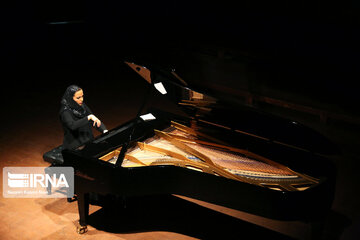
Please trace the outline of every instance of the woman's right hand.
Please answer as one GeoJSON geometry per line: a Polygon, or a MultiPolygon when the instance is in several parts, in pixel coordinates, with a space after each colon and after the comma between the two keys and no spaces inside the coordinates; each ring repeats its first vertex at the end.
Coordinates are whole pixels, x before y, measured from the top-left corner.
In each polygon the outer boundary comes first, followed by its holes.
{"type": "Polygon", "coordinates": [[[101,122],[95,115],[91,114],[89,115],[88,116],[88,120],[92,120],[94,122],[93,125],[94,127],[96,123],[97,127],[100,127],[101,123],[101,122]]]}

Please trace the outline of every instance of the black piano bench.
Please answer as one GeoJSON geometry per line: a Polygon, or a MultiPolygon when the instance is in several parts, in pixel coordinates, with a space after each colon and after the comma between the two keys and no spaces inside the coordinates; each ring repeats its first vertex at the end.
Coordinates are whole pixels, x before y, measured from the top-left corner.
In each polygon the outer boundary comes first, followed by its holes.
{"type": "Polygon", "coordinates": [[[63,146],[61,145],[43,154],[43,159],[51,164],[51,166],[59,166],[63,164],[64,162],[64,160],[62,154],[63,146]]]}
{"type": "MultiPolygon", "coordinates": [[[[45,168],[45,173],[51,175],[52,171],[51,172],[51,167],[61,166],[64,162],[64,160],[62,154],[63,146],[61,145],[47,152],[43,155],[43,159],[51,164],[49,167],[45,168]]],[[[75,196],[72,198],[67,198],[68,203],[69,202],[72,202],[77,200],[77,197],[75,196]]],[[[50,195],[52,190],[51,188],[51,184],[48,184],[47,189],[48,195],[50,195]]]]}

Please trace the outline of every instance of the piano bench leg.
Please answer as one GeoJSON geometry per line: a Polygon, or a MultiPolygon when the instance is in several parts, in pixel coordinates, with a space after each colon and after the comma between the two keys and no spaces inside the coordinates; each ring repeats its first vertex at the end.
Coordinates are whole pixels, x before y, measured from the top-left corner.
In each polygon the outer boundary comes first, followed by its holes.
{"type": "Polygon", "coordinates": [[[79,217],[80,217],[79,221],[79,225],[81,225],[77,228],[77,232],[80,234],[87,232],[87,220],[89,212],[89,194],[87,193],[79,193],[78,195],[77,193],[78,205],[79,217]]]}
{"type": "Polygon", "coordinates": [[[51,185],[48,181],[47,192],[48,193],[46,194],[51,195],[52,190],[51,185]]]}
{"type": "MultiPolygon", "coordinates": [[[[52,189],[50,180],[48,180],[47,183],[47,188],[46,186],[47,192],[48,193],[46,194],[51,195],[52,189]]],[[[50,170],[52,166],[52,165],[44,169],[45,174],[50,175],[51,175],[52,171],[50,170]]]]}

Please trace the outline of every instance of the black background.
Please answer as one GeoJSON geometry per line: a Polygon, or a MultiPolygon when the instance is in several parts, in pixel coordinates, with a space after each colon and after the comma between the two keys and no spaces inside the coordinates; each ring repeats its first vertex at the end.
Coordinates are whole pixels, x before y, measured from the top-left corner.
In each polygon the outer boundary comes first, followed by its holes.
{"type": "MultiPolygon", "coordinates": [[[[60,98],[68,85],[77,84],[84,88],[86,103],[104,120],[110,129],[134,117],[143,98],[145,82],[132,80],[134,76],[126,70],[122,62],[129,59],[134,61],[154,63],[175,69],[186,80],[196,80],[222,83],[231,89],[245,89],[264,94],[276,92],[275,97],[293,102],[309,102],[317,106],[325,106],[330,111],[341,111],[358,118],[360,97],[358,93],[359,67],[359,1],[255,1],[227,2],[162,0],[158,1],[76,1],[64,0],[60,1],[16,1],[1,3],[0,13],[1,49],[1,114],[2,142],[6,143],[11,132],[9,126],[21,130],[24,125],[29,126],[57,122],[60,98]]],[[[343,238],[356,239],[359,223],[359,197],[355,190],[359,176],[355,170],[359,163],[359,140],[352,126],[348,126],[346,131],[339,127],[313,121],[308,123],[329,136],[345,150],[344,155],[336,163],[339,175],[333,209],[352,221],[343,238]]],[[[52,136],[61,143],[61,136],[52,136]]],[[[59,124],[57,132],[61,132],[59,124]]],[[[339,226],[335,220],[334,226],[339,226]]]]}
{"type": "MultiPolygon", "coordinates": [[[[192,64],[194,54],[217,55],[220,49],[228,62],[240,62],[250,69],[244,77],[251,80],[255,88],[267,87],[300,94],[302,96],[316,98],[317,101],[328,102],[357,114],[357,104],[359,100],[356,84],[358,80],[359,32],[359,4],[355,1],[338,2],[320,1],[298,1],[294,2],[282,1],[242,1],[237,4],[225,1],[211,3],[207,1],[86,1],[66,1],[55,2],[41,1],[19,1],[3,4],[1,17],[2,49],[4,81],[30,91],[50,82],[88,82],[93,79],[85,74],[87,69],[97,68],[112,75],[113,67],[124,59],[144,59],[177,68],[184,67],[178,70],[186,73],[188,66],[177,62],[192,64]],[[48,79],[44,72],[58,72],[65,75],[55,79],[48,79]]],[[[203,63],[198,66],[202,68],[215,68],[220,76],[229,70],[219,66],[207,66],[203,63]]],[[[124,86],[126,82],[112,80],[113,89],[124,86]]],[[[234,79],[230,86],[236,87],[238,80],[234,79]]]]}

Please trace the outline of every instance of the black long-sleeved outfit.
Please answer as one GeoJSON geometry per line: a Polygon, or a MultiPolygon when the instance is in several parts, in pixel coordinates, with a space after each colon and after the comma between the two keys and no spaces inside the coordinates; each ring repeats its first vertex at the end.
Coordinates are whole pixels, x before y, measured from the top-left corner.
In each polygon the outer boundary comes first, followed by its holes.
{"type": "MultiPolygon", "coordinates": [[[[94,123],[92,120],[88,120],[88,115],[92,114],[91,110],[85,105],[84,106],[86,112],[86,116],[78,118],[71,110],[67,109],[61,112],[60,117],[62,124],[64,132],[63,147],[66,149],[74,149],[91,140],[95,138],[94,137],[92,131],[92,127],[94,123]]],[[[106,130],[106,126],[101,122],[100,128],[95,125],[95,127],[99,132],[103,133],[104,130],[106,130]]]]}

